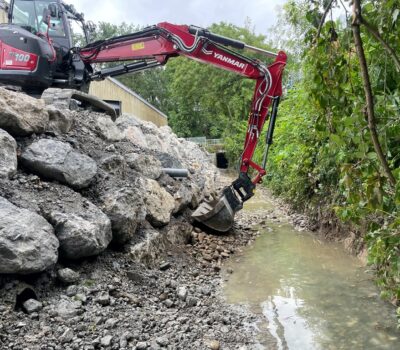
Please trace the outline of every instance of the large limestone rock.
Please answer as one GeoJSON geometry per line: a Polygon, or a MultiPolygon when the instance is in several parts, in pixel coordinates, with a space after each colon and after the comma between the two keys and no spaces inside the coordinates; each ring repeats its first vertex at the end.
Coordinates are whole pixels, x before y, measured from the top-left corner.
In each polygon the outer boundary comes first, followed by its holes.
{"type": "Polygon", "coordinates": [[[150,222],[153,226],[158,227],[168,224],[170,220],[172,212],[175,208],[175,201],[173,197],[163,188],[159,185],[157,181],[149,179],[146,179],[145,190],[146,191],[144,200],[146,205],[147,213],[146,219],[150,222]]]}
{"type": "Polygon", "coordinates": [[[49,122],[46,130],[52,131],[56,133],[63,134],[68,133],[71,129],[74,119],[74,114],[72,111],[65,109],[61,110],[57,108],[53,105],[46,106],[46,108],[49,115],[49,122]]]}
{"type": "Polygon", "coordinates": [[[33,98],[27,95],[7,90],[3,88],[0,88],[0,128],[4,129],[14,136],[25,136],[34,133],[40,133],[44,132],[49,121],[49,116],[43,100],[33,98]]]}
{"type": "Polygon", "coordinates": [[[54,226],[56,235],[60,242],[60,255],[69,259],[78,259],[84,257],[97,255],[106,249],[112,238],[111,223],[108,217],[100,210],[90,202],[82,198],[79,194],[75,194],[74,199],[74,205],[65,205],[60,209],[55,209],[48,214],[48,219],[54,226]]]}
{"type": "Polygon", "coordinates": [[[140,229],[139,234],[143,239],[141,242],[135,245],[130,248],[130,254],[133,259],[142,263],[150,267],[155,267],[160,258],[165,254],[165,251],[169,250],[171,246],[182,245],[189,243],[191,239],[192,226],[185,222],[180,222],[173,220],[169,225],[163,228],[161,232],[145,225],[140,229]]]}
{"type": "Polygon", "coordinates": [[[140,222],[144,221],[146,214],[146,208],[143,199],[143,195],[140,184],[136,189],[123,187],[123,188],[109,190],[101,196],[102,210],[107,214],[110,219],[112,224],[113,238],[114,242],[121,244],[128,242],[134,235],[140,222]]]}
{"type": "Polygon", "coordinates": [[[183,210],[183,209],[191,204],[194,196],[194,192],[196,191],[194,187],[189,185],[189,186],[182,184],[180,185],[178,190],[174,192],[173,197],[175,201],[175,207],[173,213],[177,213],[183,210]]]}
{"type": "Polygon", "coordinates": [[[143,133],[140,127],[141,123],[139,120],[132,116],[128,115],[123,115],[117,119],[116,124],[121,131],[123,138],[129,141],[138,146],[147,148],[148,146],[145,135],[143,133]]]}
{"type": "Polygon", "coordinates": [[[99,114],[96,119],[96,130],[104,140],[110,141],[113,142],[117,141],[122,140],[124,136],[116,125],[111,119],[109,116],[104,116],[99,114]]]}
{"type": "Polygon", "coordinates": [[[16,173],[17,169],[17,146],[16,142],[13,137],[12,137],[5,131],[0,128],[0,178],[9,178],[16,173]]]}
{"type": "Polygon", "coordinates": [[[51,180],[56,180],[60,182],[65,183],[75,188],[83,188],[88,186],[95,176],[97,172],[97,165],[91,158],[76,151],[68,144],[63,142],[46,139],[42,139],[35,142],[24,151],[21,157],[22,164],[31,171],[36,174],[51,180]]]}
{"type": "Polygon", "coordinates": [[[0,273],[10,273],[25,274],[41,272],[55,264],[57,260],[59,243],[55,235],[52,226],[42,217],[35,213],[25,209],[20,209],[5,199],[0,196],[0,273]]]}
{"type": "Polygon", "coordinates": [[[146,177],[155,180],[159,178],[162,174],[161,163],[158,159],[151,155],[142,153],[127,153],[125,157],[126,162],[129,167],[137,171],[146,177]]]}

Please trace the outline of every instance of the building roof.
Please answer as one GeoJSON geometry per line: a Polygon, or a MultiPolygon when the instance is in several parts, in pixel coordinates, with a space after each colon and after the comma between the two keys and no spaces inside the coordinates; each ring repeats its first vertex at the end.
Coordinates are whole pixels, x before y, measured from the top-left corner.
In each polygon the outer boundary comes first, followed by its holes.
{"type": "Polygon", "coordinates": [[[107,79],[131,95],[145,104],[150,108],[157,112],[159,114],[166,119],[168,119],[168,116],[155,107],[136,93],[127,87],[127,86],[117,80],[117,79],[110,77],[105,78],[107,79]]]}

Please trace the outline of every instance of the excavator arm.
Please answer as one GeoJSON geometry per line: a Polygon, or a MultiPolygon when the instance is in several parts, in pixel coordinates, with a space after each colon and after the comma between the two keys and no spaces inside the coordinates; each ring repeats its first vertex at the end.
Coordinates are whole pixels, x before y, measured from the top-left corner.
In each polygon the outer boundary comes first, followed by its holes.
{"type": "Polygon", "coordinates": [[[194,219],[217,231],[227,231],[232,227],[235,213],[242,208],[243,203],[253,196],[255,187],[266,173],[265,168],[269,147],[272,143],[272,138],[277,112],[280,97],[282,93],[282,76],[287,58],[285,53],[281,51],[277,54],[250,46],[242,42],[214,34],[203,28],[183,25],[175,25],[165,22],[138,32],[92,43],[85,47],[78,50],[81,59],[87,64],[122,61],[122,62],[133,61],[132,63],[124,63],[119,66],[96,71],[91,76],[91,80],[101,80],[108,76],[113,76],[145,70],[166,64],[170,58],[182,56],[226,70],[233,72],[247,78],[255,80],[255,88],[249,114],[248,123],[243,152],[241,156],[239,177],[229,186],[224,189],[220,197],[210,202],[204,202],[193,214],[194,219]],[[267,146],[262,165],[255,164],[252,159],[271,104],[272,109],[267,136],[267,146]],[[273,63],[268,66],[258,60],[249,58],[231,49],[247,49],[275,59],[273,63]],[[251,180],[249,174],[250,169],[254,169],[256,174],[251,180]]]}

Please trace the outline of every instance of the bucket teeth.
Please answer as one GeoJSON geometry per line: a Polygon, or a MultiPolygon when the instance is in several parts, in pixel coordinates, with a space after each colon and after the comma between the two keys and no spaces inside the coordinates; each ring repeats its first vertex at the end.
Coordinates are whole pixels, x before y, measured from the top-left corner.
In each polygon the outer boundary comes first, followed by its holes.
{"type": "Polygon", "coordinates": [[[229,231],[232,227],[234,223],[234,216],[237,211],[243,207],[241,203],[230,187],[224,189],[223,193],[219,199],[208,202],[203,202],[192,215],[192,218],[206,226],[214,230],[221,232],[225,232],[229,231]]]}

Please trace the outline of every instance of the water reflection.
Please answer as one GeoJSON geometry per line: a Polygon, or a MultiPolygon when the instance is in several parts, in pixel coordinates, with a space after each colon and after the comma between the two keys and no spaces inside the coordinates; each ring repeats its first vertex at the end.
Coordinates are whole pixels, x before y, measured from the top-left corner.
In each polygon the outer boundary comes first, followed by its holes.
{"type": "Polygon", "coordinates": [[[285,349],[400,349],[399,334],[395,328],[396,322],[393,308],[379,299],[376,288],[360,262],[346,253],[341,246],[316,239],[313,235],[306,232],[297,233],[289,224],[272,226],[259,237],[253,246],[247,249],[242,257],[228,264],[234,271],[225,285],[225,292],[229,302],[236,303],[248,303],[255,311],[264,315],[267,322],[267,331],[264,335],[265,344],[270,348],[285,349]]]}

